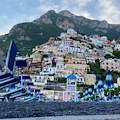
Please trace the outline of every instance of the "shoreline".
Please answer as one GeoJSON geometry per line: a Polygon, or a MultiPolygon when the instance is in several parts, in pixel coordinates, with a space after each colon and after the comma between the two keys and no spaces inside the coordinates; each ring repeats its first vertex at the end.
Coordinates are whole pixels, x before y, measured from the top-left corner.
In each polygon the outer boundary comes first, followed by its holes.
{"type": "Polygon", "coordinates": [[[29,101],[31,102],[10,102],[6,103],[2,102],[0,104],[0,119],[15,118],[22,118],[37,117],[41,117],[62,116],[72,116],[95,115],[113,115],[120,114],[120,103],[108,102],[110,103],[105,102],[101,103],[93,102],[58,102],[51,102],[47,103],[43,102],[29,101]]]}
{"type": "Polygon", "coordinates": [[[45,117],[36,117],[22,118],[16,118],[2,119],[0,120],[120,120],[120,114],[115,114],[117,115],[87,115],[81,116],[83,115],[79,116],[59,116],[45,117]]]}

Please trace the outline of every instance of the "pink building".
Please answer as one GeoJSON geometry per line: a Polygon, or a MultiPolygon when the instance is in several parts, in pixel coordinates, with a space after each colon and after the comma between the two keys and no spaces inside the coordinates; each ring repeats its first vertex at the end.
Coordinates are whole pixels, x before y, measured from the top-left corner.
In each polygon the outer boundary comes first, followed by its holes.
{"type": "Polygon", "coordinates": [[[101,68],[105,70],[111,69],[109,70],[113,71],[120,71],[120,64],[118,60],[114,59],[110,59],[103,61],[100,65],[101,68]]]}

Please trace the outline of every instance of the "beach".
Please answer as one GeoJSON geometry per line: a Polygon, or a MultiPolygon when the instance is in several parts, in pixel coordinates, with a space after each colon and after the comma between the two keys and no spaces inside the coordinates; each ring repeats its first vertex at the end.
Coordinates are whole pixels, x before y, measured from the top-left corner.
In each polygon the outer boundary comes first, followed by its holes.
{"type": "MultiPolygon", "coordinates": [[[[55,116],[49,117],[37,117],[23,118],[18,118],[4,119],[7,120],[120,120],[120,114],[116,114],[118,115],[91,115],[77,116],[57,116],[53,117],[55,116]]],[[[4,120],[3,118],[2,120],[4,120]]]]}
{"type": "Polygon", "coordinates": [[[47,103],[43,102],[32,101],[28,102],[1,102],[0,105],[0,119],[7,118],[21,118],[38,117],[43,117],[60,116],[75,116],[92,115],[116,115],[120,114],[120,103],[116,102],[108,102],[110,103],[104,102],[99,103],[95,102],[60,102],[49,102],[47,103]]]}

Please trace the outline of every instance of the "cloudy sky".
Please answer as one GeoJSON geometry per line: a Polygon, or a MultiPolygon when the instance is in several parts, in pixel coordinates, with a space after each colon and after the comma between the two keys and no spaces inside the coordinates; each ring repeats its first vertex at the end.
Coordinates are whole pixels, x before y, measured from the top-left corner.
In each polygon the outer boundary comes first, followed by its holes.
{"type": "Polygon", "coordinates": [[[9,31],[15,24],[23,22],[30,22],[38,18],[49,10],[53,9],[54,10],[57,12],[61,11],[62,10],[68,10],[72,13],[79,16],[80,15],[91,19],[106,20],[110,23],[116,24],[120,24],[120,9],[119,4],[120,6],[120,0],[0,0],[0,35],[4,34],[9,32],[9,31]]]}

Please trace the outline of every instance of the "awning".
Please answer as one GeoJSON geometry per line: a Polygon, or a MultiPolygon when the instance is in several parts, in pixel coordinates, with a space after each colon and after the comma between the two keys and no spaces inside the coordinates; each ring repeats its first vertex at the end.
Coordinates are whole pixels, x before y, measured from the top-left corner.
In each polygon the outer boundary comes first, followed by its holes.
{"type": "Polygon", "coordinates": [[[34,86],[33,82],[23,82],[23,85],[32,86],[34,86]]]}
{"type": "Polygon", "coordinates": [[[30,76],[28,75],[20,75],[19,78],[21,80],[31,80],[30,76]]]}
{"type": "Polygon", "coordinates": [[[27,65],[26,60],[16,60],[16,66],[19,67],[26,67],[27,65]]]}

